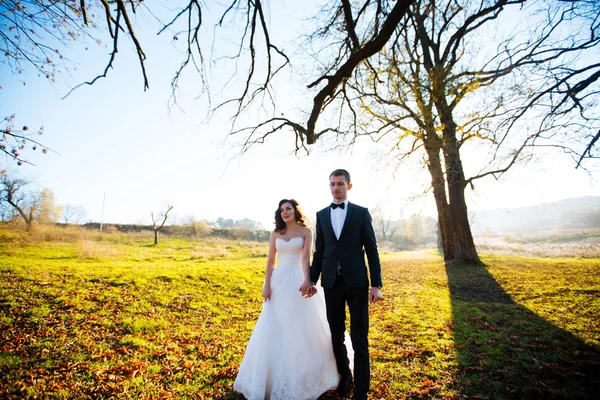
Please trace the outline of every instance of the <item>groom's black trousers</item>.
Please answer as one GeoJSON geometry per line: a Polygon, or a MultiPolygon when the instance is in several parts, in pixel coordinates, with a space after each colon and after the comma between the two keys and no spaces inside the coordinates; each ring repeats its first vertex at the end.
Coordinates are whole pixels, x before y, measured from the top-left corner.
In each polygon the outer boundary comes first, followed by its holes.
{"type": "Polygon", "coordinates": [[[337,364],[338,371],[343,378],[350,376],[349,362],[344,341],[345,334],[346,304],[348,304],[350,315],[350,335],[354,352],[354,376],[355,394],[365,394],[369,391],[370,373],[370,363],[368,345],[368,327],[369,323],[368,304],[369,288],[349,288],[344,281],[343,275],[337,275],[334,287],[324,290],[328,321],[332,336],[333,349],[337,364]]]}

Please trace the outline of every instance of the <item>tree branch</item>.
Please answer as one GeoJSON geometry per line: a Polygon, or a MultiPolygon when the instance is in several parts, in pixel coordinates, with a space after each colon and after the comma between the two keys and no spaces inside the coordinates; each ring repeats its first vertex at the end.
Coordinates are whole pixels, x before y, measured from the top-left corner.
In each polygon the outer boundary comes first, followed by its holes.
{"type": "Polygon", "coordinates": [[[332,98],[339,86],[347,79],[351,76],[355,69],[359,64],[380,51],[390,38],[411,4],[413,0],[398,0],[375,38],[368,42],[353,53],[345,63],[327,80],[328,84],[315,96],[313,107],[307,122],[306,137],[307,144],[314,144],[321,134],[315,133],[316,124],[325,102],[328,98],[332,98]]]}

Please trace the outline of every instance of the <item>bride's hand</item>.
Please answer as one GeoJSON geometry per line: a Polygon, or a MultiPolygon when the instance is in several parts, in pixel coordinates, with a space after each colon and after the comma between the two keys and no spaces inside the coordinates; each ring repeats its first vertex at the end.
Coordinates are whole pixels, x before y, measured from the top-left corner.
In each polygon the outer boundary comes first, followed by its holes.
{"type": "Polygon", "coordinates": [[[270,300],[271,296],[271,291],[270,287],[266,286],[263,287],[262,295],[264,300],[266,301],[270,300]]]}
{"type": "Polygon", "coordinates": [[[316,293],[316,289],[310,280],[308,280],[308,279],[304,281],[299,290],[304,298],[309,298],[316,293]]]}

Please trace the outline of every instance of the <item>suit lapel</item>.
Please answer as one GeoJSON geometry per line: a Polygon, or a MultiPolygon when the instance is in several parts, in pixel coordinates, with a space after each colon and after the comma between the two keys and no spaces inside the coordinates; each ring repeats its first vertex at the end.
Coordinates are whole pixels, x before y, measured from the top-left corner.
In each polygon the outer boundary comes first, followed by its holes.
{"type": "Polygon", "coordinates": [[[324,215],[323,217],[326,221],[324,225],[328,228],[328,234],[332,236],[334,238],[336,238],[335,232],[334,232],[331,220],[331,207],[328,207],[322,211],[324,215]]]}
{"type": "Polygon", "coordinates": [[[349,222],[353,216],[354,214],[354,207],[352,203],[348,202],[348,208],[345,220],[340,234],[340,238],[337,240],[341,240],[344,234],[348,228],[349,222]]]}

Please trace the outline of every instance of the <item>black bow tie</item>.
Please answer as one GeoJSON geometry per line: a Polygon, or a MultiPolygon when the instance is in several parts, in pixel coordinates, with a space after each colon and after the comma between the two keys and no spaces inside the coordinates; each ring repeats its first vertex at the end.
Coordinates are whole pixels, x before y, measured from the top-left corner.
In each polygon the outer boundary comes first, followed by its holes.
{"type": "Polygon", "coordinates": [[[339,204],[333,203],[331,203],[331,207],[332,209],[336,209],[338,207],[342,208],[340,209],[345,209],[345,203],[343,202],[339,204]]]}

